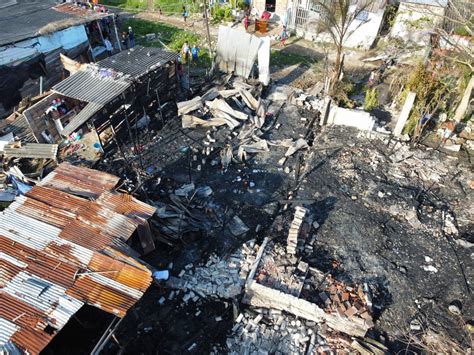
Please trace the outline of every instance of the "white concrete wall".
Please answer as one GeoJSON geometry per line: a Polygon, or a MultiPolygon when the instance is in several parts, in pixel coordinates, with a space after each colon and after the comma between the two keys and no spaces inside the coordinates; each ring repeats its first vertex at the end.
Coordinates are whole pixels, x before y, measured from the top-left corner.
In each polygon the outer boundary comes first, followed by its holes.
{"type": "MultiPolygon", "coordinates": [[[[379,32],[382,25],[384,11],[383,9],[376,12],[369,12],[367,20],[365,21],[354,20],[349,27],[348,34],[344,41],[344,46],[351,48],[359,48],[367,50],[371,48],[379,32]]],[[[316,34],[316,24],[318,20],[318,13],[310,12],[308,23],[303,27],[297,28],[297,34],[304,37],[306,39],[320,42],[333,43],[332,37],[327,33],[316,34]]],[[[356,7],[352,6],[349,11],[355,11],[356,7]]]]}
{"type": "Polygon", "coordinates": [[[367,112],[361,110],[347,109],[331,105],[330,111],[328,116],[327,125],[340,125],[353,127],[357,128],[361,130],[367,130],[369,131],[373,129],[375,122],[374,118],[367,112]]]}
{"type": "Polygon", "coordinates": [[[434,29],[442,24],[445,11],[444,7],[407,3],[400,3],[400,5],[395,20],[390,33],[390,37],[402,39],[406,42],[411,42],[421,46],[429,44],[430,34],[434,29]]]}

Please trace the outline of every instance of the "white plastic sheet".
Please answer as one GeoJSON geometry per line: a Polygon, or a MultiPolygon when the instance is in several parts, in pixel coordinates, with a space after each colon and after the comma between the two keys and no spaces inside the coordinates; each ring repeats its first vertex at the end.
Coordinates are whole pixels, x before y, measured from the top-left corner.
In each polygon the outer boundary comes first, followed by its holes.
{"type": "Polygon", "coordinates": [[[262,39],[262,43],[258,51],[258,57],[259,77],[259,81],[263,83],[266,87],[269,83],[270,79],[270,37],[264,37],[260,39],[262,39]]]}

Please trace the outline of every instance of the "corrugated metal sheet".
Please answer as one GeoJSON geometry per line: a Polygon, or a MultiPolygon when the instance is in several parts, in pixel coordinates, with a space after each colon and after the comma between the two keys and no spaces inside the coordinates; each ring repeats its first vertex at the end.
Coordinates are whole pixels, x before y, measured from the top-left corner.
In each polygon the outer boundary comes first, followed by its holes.
{"type": "Polygon", "coordinates": [[[21,145],[15,144],[10,144],[6,145],[0,150],[0,154],[4,154],[8,157],[17,158],[33,158],[56,159],[58,150],[58,144],[47,144],[29,143],[25,143],[21,145]]]}
{"type": "Polygon", "coordinates": [[[118,72],[129,75],[133,77],[139,77],[169,62],[177,61],[178,55],[158,48],[137,46],[130,50],[126,50],[98,62],[97,64],[99,67],[112,69],[118,72]]]}
{"type": "Polygon", "coordinates": [[[79,128],[85,123],[94,115],[103,108],[103,105],[94,103],[88,103],[70,122],[62,131],[61,133],[63,136],[67,136],[79,128]]]}
{"type": "Polygon", "coordinates": [[[85,302],[122,318],[127,311],[142,295],[151,283],[151,271],[139,260],[133,257],[134,253],[126,243],[138,225],[135,216],[150,217],[156,209],[137,200],[112,191],[118,181],[118,177],[89,169],[63,164],[24,196],[18,198],[0,216],[0,350],[5,349],[15,352],[16,348],[33,353],[39,353],[57,333],[50,334],[45,331],[45,327],[59,331],[85,302]],[[97,197],[96,201],[78,197],[66,192],[73,189],[83,195],[97,197]],[[122,203],[127,207],[123,210],[113,203],[122,203]]]}
{"type": "Polygon", "coordinates": [[[132,83],[121,76],[115,77],[105,76],[100,72],[89,67],[88,69],[77,72],[54,86],[53,86],[52,90],[62,95],[90,103],[104,105],[108,103],[127,89],[132,83]]]}
{"type": "Polygon", "coordinates": [[[37,142],[32,130],[25,116],[22,114],[16,117],[14,116],[17,114],[13,114],[4,120],[0,123],[0,127],[6,134],[11,133],[18,137],[22,142],[28,142],[35,143],[37,142]]]}
{"type": "Polygon", "coordinates": [[[133,196],[120,193],[113,191],[106,191],[97,199],[97,203],[98,203],[114,211],[127,216],[136,216],[141,217],[147,219],[151,217],[155,212],[155,208],[134,198],[133,196]]]}
{"type": "Polygon", "coordinates": [[[119,178],[113,175],[95,170],[81,167],[77,167],[67,163],[62,163],[51,173],[44,178],[39,185],[45,187],[50,187],[70,194],[98,198],[104,191],[109,191],[118,184],[119,178]]]}

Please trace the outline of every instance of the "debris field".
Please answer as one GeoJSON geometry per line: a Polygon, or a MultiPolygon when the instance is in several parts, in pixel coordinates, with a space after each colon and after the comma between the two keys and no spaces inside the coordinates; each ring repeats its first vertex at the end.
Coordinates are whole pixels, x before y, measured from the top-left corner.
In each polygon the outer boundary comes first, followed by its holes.
{"type": "Polygon", "coordinates": [[[158,269],[169,269],[171,278],[156,283],[134,307],[116,330],[103,352],[165,353],[299,353],[350,352],[371,353],[394,352],[404,349],[419,351],[435,346],[439,349],[468,349],[473,308],[471,293],[472,266],[473,174],[469,156],[450,155],[440,149],[423,146],[414,148],[382,129],[364,130],[340,125],[320,126],[325,104],[322,97],[294,93],[290,88],[275,84],[265,89],[258,83],[226,75],[218,78],[201,95],[177,105],[181,119],[168,121],[159,131],[145,130],[139,145],[102,160],[100,168],[125,178],[124,188],[133,191],[158,210],[150,223],[159,247],[142,258],[158,269]]]}

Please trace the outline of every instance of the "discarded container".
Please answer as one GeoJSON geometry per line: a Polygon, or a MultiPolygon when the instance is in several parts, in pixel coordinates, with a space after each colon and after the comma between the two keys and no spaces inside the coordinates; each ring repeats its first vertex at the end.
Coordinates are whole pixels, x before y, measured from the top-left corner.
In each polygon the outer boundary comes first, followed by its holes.
{"type": "Polygon", "coordinates": [[[169,270],[162,270],[160,271],[156,271],[152,273],[153,277],[156,281],[163,280],[168,280],[169,276],[169,270]]]}

